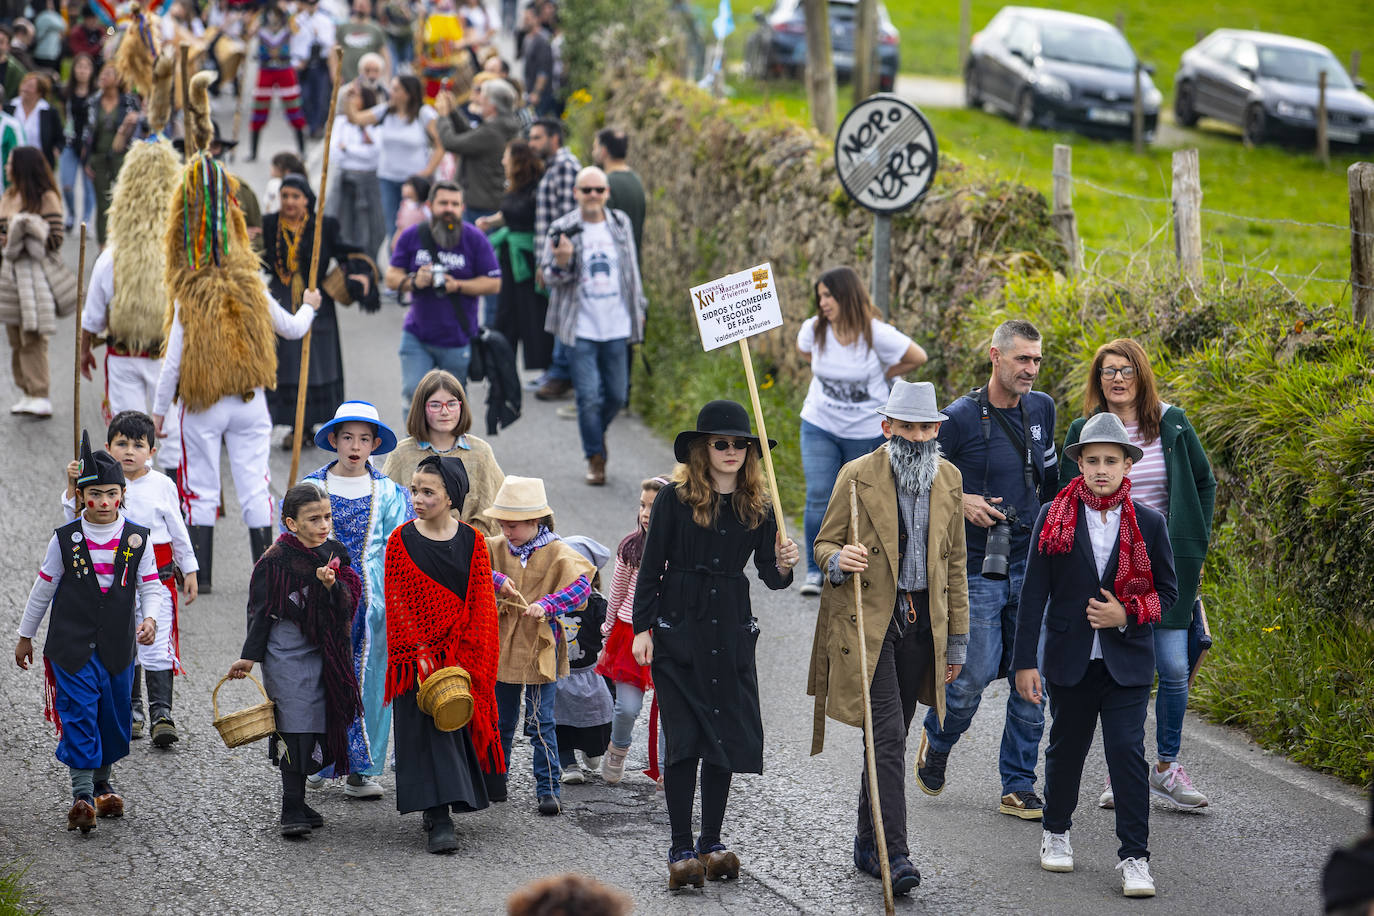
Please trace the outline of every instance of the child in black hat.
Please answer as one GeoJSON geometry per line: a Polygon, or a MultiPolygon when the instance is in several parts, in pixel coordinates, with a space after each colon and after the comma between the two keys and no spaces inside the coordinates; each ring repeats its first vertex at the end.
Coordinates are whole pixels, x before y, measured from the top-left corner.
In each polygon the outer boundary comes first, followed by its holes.
{"type": "Polygon", "coordinates": [[[56,726],[59,741],[55,756],[70,768],[73,802],[67,816],[67,829],[89,833],[96,825],[96,817],[120,817],[124,802],[111,786],[111,766],[128,754],[132,723],[129,699],[134,674],[135,642],[152,645],[161,620],[171,620],[167,594],[158,577],[148,529],[128,522],[121,510],[126,482],[120,464],[106,451],[91,452],[88,437],[83,434],[81,468],[76,483],[82,516],[58,528],[50,540],[21,621],[14,659],[23,670],[33,661],[32,641],[51,603],[52,611],[43,652],[46,682],[45,717],[56,726]],[[141,599],[141,621],[137,616],[135,597],[141,599]]]}
{"type": "Polygon", "coordinates": [[[669,889],[739,876],[739,858],[724,846],[720,835],[733,772],[761,773],[763,740],[754,652],[759,630],[752,614],[744,568],[752,555],[760,579],[773,591],[789,587],[800,550],[790,538],[778,544],[778,530],[767,497],[758,438],[750,431],[748,415],[739,403],[721,400],[709,402],[699,413],[696,428],[678,435],[674,451],[680,463],[671,482],[656,497],[644,546],[633,612],[634,655],[639,664],[650,664],[667,742],[664,777],[672,836],[669,858],[669,889]],[[694,844],[691,819],[699,767],[701,775],[702,832],[694,844]]]}

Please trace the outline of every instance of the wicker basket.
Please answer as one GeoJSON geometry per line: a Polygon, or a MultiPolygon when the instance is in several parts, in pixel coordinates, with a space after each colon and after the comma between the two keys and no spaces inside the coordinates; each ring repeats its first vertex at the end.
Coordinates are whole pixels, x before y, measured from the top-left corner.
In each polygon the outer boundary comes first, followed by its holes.
{"type": "Polygon", "coordinates": [[[247,675],[262,695],[264,702],[223,716],[219,713],[217,695],[220,688],[229,680],[227,676],[221,679],[212,692],[213,723],[228,748],[232,748],[253,742],[272,735],[276,730],[274,705],[255,676],[247,675]]]}
{"type": "Polygon", "coordinates": [[[418,690],[417,704],[421,711],[433,717],[438,730],[449,732],[461,729],[472,719],[474,703],[471,693],[471,679],[468,673],[460,667],[450,666],[438,670],[425,679],[418,690]]]}

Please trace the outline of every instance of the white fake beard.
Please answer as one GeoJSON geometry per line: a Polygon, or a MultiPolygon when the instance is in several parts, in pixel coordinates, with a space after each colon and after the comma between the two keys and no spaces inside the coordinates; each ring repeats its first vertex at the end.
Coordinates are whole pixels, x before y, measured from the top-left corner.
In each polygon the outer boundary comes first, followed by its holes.
{"type": "Polygon", "coordinates": [[[941,453],[938,441],[933,438],[924,442],[911,442],[895,434],[887,442],[890,465],[898,488],[904,492],[918,495],[929,491],[935,478],[941,453]]]}

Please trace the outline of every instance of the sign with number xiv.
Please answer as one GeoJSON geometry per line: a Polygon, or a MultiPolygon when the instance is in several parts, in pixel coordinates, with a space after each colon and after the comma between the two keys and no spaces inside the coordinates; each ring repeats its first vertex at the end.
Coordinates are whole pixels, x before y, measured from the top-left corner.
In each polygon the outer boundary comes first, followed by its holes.
{"type": "Polygon", "coordinates": [[[923,114],[911,104],[892,94],[879,94],[870,97],[852,109],[841,124],[835,142],[836,167],[842,186],[853,199],[872,212],[891,213],[906,209],[922,197],[932,183],[938,163],[938,152],[934,134],[923,114]]]}
{"type": "Polygon", "coordinates": [[[780,303],[769,262],[715,280],[691,289],[692,307],[701,337],[704,350],[709,351],[783,325],[780,303]]]}

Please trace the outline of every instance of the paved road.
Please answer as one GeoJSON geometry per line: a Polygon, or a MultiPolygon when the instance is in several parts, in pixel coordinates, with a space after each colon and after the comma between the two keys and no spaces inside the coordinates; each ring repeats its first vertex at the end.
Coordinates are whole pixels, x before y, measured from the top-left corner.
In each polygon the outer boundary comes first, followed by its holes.
{"type": "MultiPolygon", "coordinates": [[[[861,744],[856,730],[833,725],[825,754],[808,758],[811,706],[803,691],[815,606],[794,592],[754,592],[763,634],[758,652],[766,734],[767,775],[738,777],[726,828],[726,840],[741,853],[745,872],[738,883],[676,898],[664,891],[667,818],[646,778],[565,788],[565,816],[541,819],[534,811],[528,747],[515,751],[511,801],[458,819],[460,852],[448,858],[425,855],[418,816],[397,816],[390,793],[380,802],[349,801],[336,786],[317,796],[329,825],[306,842],[288,842],[277,835],[279,783],[261,744],[227,751],[211,726],[210,691],[239,651],[249,568],[248,543],[226,471],[227,517],[217,529],[215,593],[192,604],[182,618],[188,675],[178,679],[176,708],[183,741],[165,753],[141,740],[115,771],[129,814],[85,837],[63,830],[68,776],[53,757],[54,735],[42,720],[41,674],[0,664],[0,862],[25,861],[31,890],[51,913],[90,913],[94,904],[111,913],[310,911],[499,913],[508,892],[536,876],[579,869],[630,890],[642,914],[880,913],[880,888],[849,863],[861,744]]],[[[1264,753],[1235,733],[1191,720],[1185,732],[1186,762],[1214,803],[1207,813],[1187,815],[1154,808],[1152,848],[1160,898],[1144,907],[1162,913],[1318,913],[1319,868],[1329,847],[1360,832],[1364,803],[1356,791],[1264,753]]],[[[912,851],[925,883],[899,912],[1100,914],[1142,911],[1120,898],[1111,815],[1090,805],[1106,771],[1099,752],[1091,756],[1075,838],[1078,872],[1052,876],[1037,867],[1039,827],[996,814],[999,686],[952,759],[949,788],[937,799],[910,792],[912,851]]],[[[530,402],[523,420],[491,441],[506,471],[545,477],[562,532],[590,534],[611,545],[632,525],[639,479],[671,465],[671,449],[632,418],[614,425],[609,486],[586,488],[572,422],[556,419],[552,405],[530,402]]],[[[46,538],[59,517],[56,500],[70,443],[71,321],[66,321],[51,347],[58,418],[46,422],[0,414],[4,461],[3,512],[12,542],[0,556],[4,632],[12,635],[46,538]]],[[[373,317],[342,311],[348,395],[374,400],[390,423],[401,419],[396,347],[402,313],[394,307],[373,317]]],[[[288,142],[277,119],[263,143],[264,160],[288,142]]],[[[222,693],[227,708],[250,702],[249,687],[238,684],[222,693]]],[[[273,459],[274,489],[280,495],[290,456],[278,452],[273,459]]],[[[83,414],[96,426],[98,392],[84,389],[83,414]]],[[[629,762],[636,772],[647,761],[642,727],[629,762]]],[[[266,168],[241,164],[236,170],[260,189],[266,168]]],[[[8,375],[0,383],[0,398],[18,399],[8,375]]],[[[303,467],[321,465],[325,455],[309,450],[303,467]]],[[[794,511],[801,495],[786,494],[794,511]]]]}

